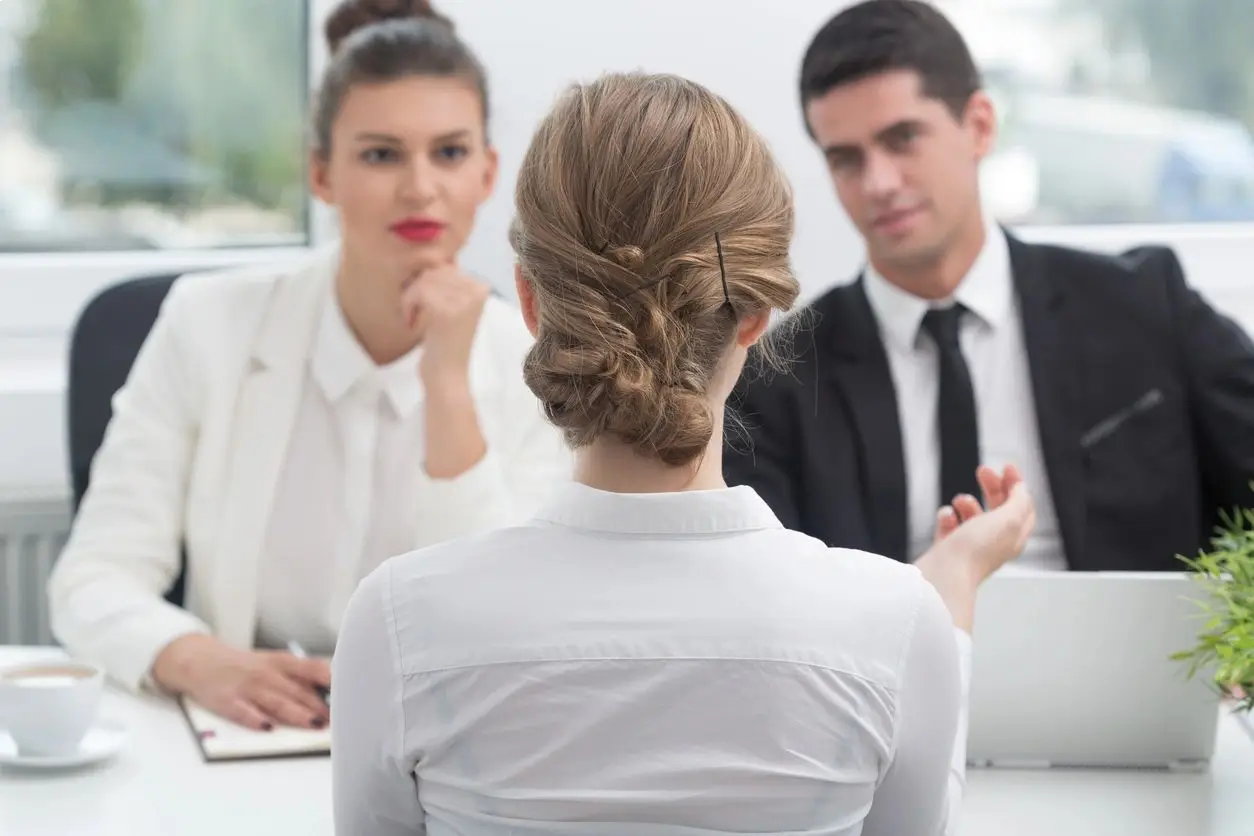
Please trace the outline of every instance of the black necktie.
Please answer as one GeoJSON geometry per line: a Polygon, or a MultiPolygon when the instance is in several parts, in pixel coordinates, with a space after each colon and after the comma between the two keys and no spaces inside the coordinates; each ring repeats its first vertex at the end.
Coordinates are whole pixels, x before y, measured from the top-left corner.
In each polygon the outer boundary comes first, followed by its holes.
{"type": "Polygon", "coordinates": [[[965,307],[957,304],[949,308],[928,310],[921,325],[933,338],[938,348],[939,390],[937,409],[941,456],[940,481],[940,503],[949,504],[957,494],[968,494],[980,500],[981,494],[975,474],[979,463],[979,441],[976,405],[969,369],[960,348],[959,335],[962,316],[967,312],[965,307]]]}

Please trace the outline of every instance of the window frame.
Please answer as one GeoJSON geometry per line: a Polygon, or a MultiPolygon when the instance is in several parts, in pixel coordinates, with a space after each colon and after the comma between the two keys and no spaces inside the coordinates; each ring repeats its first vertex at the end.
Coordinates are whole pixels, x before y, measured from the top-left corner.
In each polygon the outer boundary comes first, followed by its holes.
{"type": "MultiPolygon", "coordinates": [[[[4,359],[12,342],[33,340],[60,346],[65,341],[82,307],[106,286],[133,276],[291,259],[336,239],[335,214],[311,194],[308,198],[309,240],[305,246],[227,248],[214,250],[0,253],[0,360],[4,359]]],[[[1197,223],[1193,224],[1127,224],[1092,226],[1011,226],[1012,231],[1026,240],[1055,243],[1111,252],[1143,244],[1161,244],[1172,247],[1182,260],[1190,283],[1222,307],[1251,311],[1250,324],[1254,326],[1254,282],[1239,265],[1254,262],[1254,223],[1197,223]]],[[[307,90],[313,93],[327,59],[322,31],[323,21],[337,0],[305,0],[307,90]]]]}
{"type": "MultiPolygon", "coordinates": [[[[307,197],[307,241],[304,245],[245,246],[208,249],[85,251],[0,252],[0,360],[6,355],[6,346],[18,341],[59,342],[67,338],[81,309],[105,287],[130,277],[201,269],[236,266],[292,259],[335,239],[334,215],[310,193],[307,197]]],[[[327,0],[304,0],[304,27],[306,42],[304,69],[306,90],[313,91],[326,60],[321,29],[327,8],[327,0]]]]}

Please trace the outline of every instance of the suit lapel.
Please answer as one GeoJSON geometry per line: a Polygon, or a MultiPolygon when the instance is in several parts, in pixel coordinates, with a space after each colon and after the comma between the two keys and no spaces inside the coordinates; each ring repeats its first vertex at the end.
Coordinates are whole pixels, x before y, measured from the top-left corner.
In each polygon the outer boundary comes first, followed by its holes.
{"type": "Polygon", "coordinates": [[[237,394],[229,446],[222,518],[221,552],[216,556],[214,602],[218,610],[215,620],[220,636],[230,644],[251,648],[255,632],[258,571],[274,494],[303,390],[306,361],[334,269],[334,258],[320,259],[277,280],[262,319],[254,346],[237,394]]]}
{"type": "Polygon", "coordinates": [[[831,320],[833,362],[828,371],[843,395],[858,438],[858,474],[874,550],[896,560],[909,560],[906,476],[896,393],[889,368],[887,355],[861,277],[857,282],[833,291],[832,305],[819,314],[831,320]]]}
{"type": "Polygon", "coordinates": [[[1049,274],[1048,251],[1008,236],[1012,266],[1030,371],[1042,452],[1065,554],[1070,568],[1077,571],[1089,568],[1084,547],[1085,510],[1084,491],[1084,466],[1079,440],[1081,432],[1080,392],[1078,374],[1083,367],[1077,346],[1077,330],[1069,327],[1067,301],[1056,278],[1049,274]]]}

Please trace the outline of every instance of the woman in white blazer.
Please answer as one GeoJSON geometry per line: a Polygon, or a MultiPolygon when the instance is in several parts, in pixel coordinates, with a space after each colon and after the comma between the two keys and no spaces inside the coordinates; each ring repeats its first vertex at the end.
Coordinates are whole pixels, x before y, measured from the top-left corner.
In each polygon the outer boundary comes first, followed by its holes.
{"type": "Polygon", "coordinates": [[[845,549],[785,529],[751,487],[728,488],[722,477],[724,403],[772,312],[790,309],[799,292],[787,261],[794,223],[791,191],[763,141],[723,99],[680,77],[613,74],[570,91],[541,124],[520,169],[514,241],[523,314],[537,339],[527,358],[525,379],[576,452],[575,479],[524,525],[436,545],[389,561],[362,582],[348,607],[334,659],[333,790],[337,832],[343,836],[410,836],[423,833],[538,834],[649,834],[805,833],[832,836],[937,836],[953,822],[965,767],[965,687],[976,586],[1023,547],[1035,515],[1017,473],[979,473],[990,511],[961,496],[941,515],[943,537],[915,566],[845,549]]]}
{"type": "Polygon", "coordinates": [[[522,361],[532,340],[518,313],[457,267],[456,256],[470,234],[477,208],[490,195],[498,163],[486,135],[487,100],[483,70],[449,25],[424,3],[347,2],[327,22],[331,59],[315,108],[311,178],[317,194],[340,211],[342,242],[299,263],[185,277],[176,282],[121,392],[73,530],[49,584],[53,630],[68,649],[134,689],[146,683],[184,694],[248,727],[324,725],[329,711],[318,692],[329,685],[329,664],[311,657],[330,657],[344,606],[359,579],[392,554],[525,519],[555,483],[569,478],[570,456],[522,380],[522,361]],[[173,607],[162,598],[177,576],[183,545],[187,555],[186,607],[173,607]]]}

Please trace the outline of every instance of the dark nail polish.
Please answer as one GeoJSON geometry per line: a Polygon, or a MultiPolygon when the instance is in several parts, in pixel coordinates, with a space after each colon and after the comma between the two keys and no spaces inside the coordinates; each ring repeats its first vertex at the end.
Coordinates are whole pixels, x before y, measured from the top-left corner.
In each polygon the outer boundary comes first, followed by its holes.
{"type": "Polygon", "coordinates": [[[326,723],[322,718],[314,718],[311,722],[312,727],[315,729],[321,729],[325,727],[326,723]]]}
{"type": "Polygon", "coordinates": [[[271,732],[274,728],[273,724],[269,722],[262,723],[262,730],[266,732],[271,732]]]}

